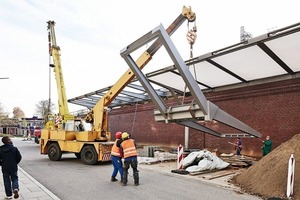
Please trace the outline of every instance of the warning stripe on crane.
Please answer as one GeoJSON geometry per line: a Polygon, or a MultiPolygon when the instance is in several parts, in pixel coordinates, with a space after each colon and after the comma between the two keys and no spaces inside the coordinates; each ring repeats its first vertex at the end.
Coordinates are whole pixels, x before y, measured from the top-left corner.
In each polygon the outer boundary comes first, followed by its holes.
{"type": "Polygon", "coordinates": [[[56,116],[55,119],[55,124],[57,125],[62,123],[62,116],[56,116]]]}
{"type": "Polygon", "coordinates": [[[111,160],[110,155],[110,153],[105,153],[104,155],[103,153],[102,160],[103,161],[110,161],[111,160]]]}

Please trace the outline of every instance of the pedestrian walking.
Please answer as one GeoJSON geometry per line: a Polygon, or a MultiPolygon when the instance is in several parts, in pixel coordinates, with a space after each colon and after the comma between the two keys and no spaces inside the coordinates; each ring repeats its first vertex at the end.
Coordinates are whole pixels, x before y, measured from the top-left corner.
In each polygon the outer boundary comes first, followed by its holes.
{"type": "Polygon", "coordinates": [[[114,168],[112,173],[111,180],[113,182],[118,181],[118,179],[116,179],[116,177],[119,171],[121,178],[121,184],[123,181],[123,168],[122,159],[122,155],[120,147],[122,140],[121,141],[122,133],[123,132],[117,132],[115,135],[116,139],[112,148],[111,153],[111,158],[113,166],[113,168],[114,168]]]}
{"type": "Polygon", "coordinates": [[[124,159],[123,176],[123,185],[126,186],[128,181],[128,170],[130,167],[131,166],[133,170],[133,173],[134,183],[137,187],[139,184],[139,172],[137,168],[138,164],[137,157],[138,155],[135,142],[134,140],[130,138],[129,134],[127,132],[123,132],[125,133],[122,133],[122,138],[123,142],[121,144],[121,151],[123,154],[124,159]]]}
{"type": "Polygon", "coordinates": [[[2,168],[3,179],[6,196],[6,199],[12,199],[13,196],[15,199],[19,197],[19,190],[18,169],[18,163],[21,161],[22,157],[17,147],[13,146],[13,144],[11,140],[8,136],[6,136],[2,138],[3,145],[0,148],[0,164],[2,168]]]}

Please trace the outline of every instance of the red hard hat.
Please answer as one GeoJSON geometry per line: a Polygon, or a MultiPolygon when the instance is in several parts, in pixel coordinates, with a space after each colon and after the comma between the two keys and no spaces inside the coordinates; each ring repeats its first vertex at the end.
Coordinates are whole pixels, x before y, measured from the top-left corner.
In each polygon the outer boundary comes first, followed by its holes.
{"type": "Polygon", "coordinates": [[[121,133],[120,131],[115,134],[116,139],[120,139],[122,135],[122,131],[121,133]]]}

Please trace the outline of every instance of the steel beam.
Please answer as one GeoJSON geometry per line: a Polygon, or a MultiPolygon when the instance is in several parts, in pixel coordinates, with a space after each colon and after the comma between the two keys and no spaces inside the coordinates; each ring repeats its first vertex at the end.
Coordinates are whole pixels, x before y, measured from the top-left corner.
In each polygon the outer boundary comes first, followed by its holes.
{"type": "Polygon", "coordinates": [[[221,123],[241,131],[244,133],[252,135],[256,137],[261,137],[261,134],[255,130],[234,117],[230,115],[211,102],[207,100],[199,86],[177,50],[163,26],[160,25],[146,34],[122,50],[120,54],[124,59],[134,73],[136,77],[142,85],[158,108],[159,111],[154,111],[155,119],[158,121],[173,122],[199,130],[218,137],[222,137],[222,134],[196,123],[196,121],[210,121],[215,120],[221,123]],[[173,106],[168,108],[165,103],[152,86],[147,78],[129,54],[150,42],[156,38],[166,49],[180,75],[189,89],[195,101],[196,105],[183,105],[173,106]]]}

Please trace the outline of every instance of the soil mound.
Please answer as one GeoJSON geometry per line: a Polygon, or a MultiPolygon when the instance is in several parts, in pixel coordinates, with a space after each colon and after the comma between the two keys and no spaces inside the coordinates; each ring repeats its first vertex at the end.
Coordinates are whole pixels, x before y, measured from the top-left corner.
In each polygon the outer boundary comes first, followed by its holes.
{"type": "Polygon", "coordinates": [[[275,197],[286,199],[288,164],[291,154],[294,154],[295,162],[294,188],[292,198],[296,200],[300,200],[300,159],[300,134],[297,134],[289,140],[274,149],[267,155],[260,160],[245,171],[233,178],[232,182],[240,187],[248,193],[257,195],[261,196],[266,199],[268,198],[275,197]]]}

